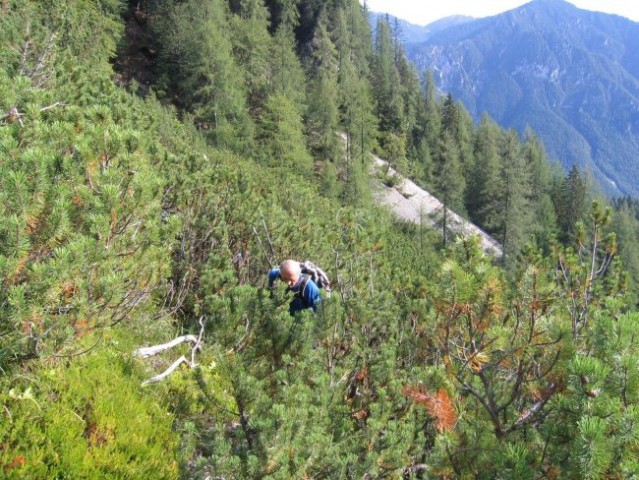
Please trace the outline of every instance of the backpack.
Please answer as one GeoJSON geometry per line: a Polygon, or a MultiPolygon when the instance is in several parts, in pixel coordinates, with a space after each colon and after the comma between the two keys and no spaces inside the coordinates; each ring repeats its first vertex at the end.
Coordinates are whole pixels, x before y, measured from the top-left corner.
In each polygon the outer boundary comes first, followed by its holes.
{"type": "Polygon", "coordinates": [[[302,274],[309,276],[320,289],[324,289],[328,298],[331,294],[331,286],[330,281],[325,271],[313,263],[307,260],[308,261],[300,262],[300,265],[302,274]]]}

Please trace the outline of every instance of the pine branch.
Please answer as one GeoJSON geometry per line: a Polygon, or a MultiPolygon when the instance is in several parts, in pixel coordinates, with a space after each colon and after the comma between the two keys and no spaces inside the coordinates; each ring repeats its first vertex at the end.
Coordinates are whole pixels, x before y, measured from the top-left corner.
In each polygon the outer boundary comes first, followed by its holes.
{"type": "Polygon", "coordinates": [[[425,406],[431,416],[436,420],[435,424],[436,428],[439,432],[452,429],[456,422],[457,418],[452,401],[448,393],[445,389],[441,388],[433,395],[425,391],[421,391],[417,388],[405,387],[402,390],[403,393],[417,403],[425,406]]]}
{"type": "Polygon", "coordinates": [[[26,26],[25,36],[26,40],[25,41],[25,45],[22,51],[21,60],[21,65],[19,71],[19,75],[25,75],[27,60],[29,55],[30,43],[29,39],[30,35],[30,22],[28,22],[26,26]]]}
{"type": "Polygon", "coordinates": [[[233,351],[237,353],[238,352],[242,351],[248,342],[247,342],[249,337],[250,329],[250,321],[247,315],[246,318],[245,329],[245,333],[243,336],[235,345],[233,349],[233,351]]]}
{"type": "Polygon", "coordinates": [[[58,106],[63,107],[64,107],[67,105],[63,103],[58,101],[48,106],[41,108],[40,111],[41,112],[45,111],[58,106]]]}
{"type": "Polygon", "coordinates": [[[506,433],[509,433],[518,428],[522,426],[531,422],[535,417],[543,408],[548,401],[557,390],[557,386],[555,383],[551,383],[548,388],[546,394],[539,400],[533,404],[530,408],[523,412],[510,428],[508,429],[506,433]]]}

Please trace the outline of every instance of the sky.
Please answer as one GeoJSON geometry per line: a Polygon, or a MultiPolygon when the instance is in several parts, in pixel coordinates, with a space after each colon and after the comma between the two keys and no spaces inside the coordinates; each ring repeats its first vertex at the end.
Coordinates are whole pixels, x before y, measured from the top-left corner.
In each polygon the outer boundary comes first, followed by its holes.
{"type": "MultiPolygon", "coordinates": [[[[515,8],[530,2],[532,0],[366,0],[369,11],[387,13],[417,25],[426,25],[432,22],[451,15],[463,15],[478,18],[495,15],[515,8]]],[[[639,0],[566,0],[581,9],[617,14],[626,17],[639,23],[639,0]]]]}

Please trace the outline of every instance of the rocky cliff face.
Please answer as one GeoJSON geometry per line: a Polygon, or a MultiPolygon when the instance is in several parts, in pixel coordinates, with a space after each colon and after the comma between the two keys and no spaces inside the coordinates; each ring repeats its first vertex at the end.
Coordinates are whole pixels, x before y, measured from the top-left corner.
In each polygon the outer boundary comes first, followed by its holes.
{"type": "Polygon", "coordinates": [[[500,15],[453,26],[432,35],[425,42],[407,44],[407,53],[420,70],[431,69],[441,92],[450,92],[463,103],[476,119],[485,111],[504,127],[513,127],[522,132],[528,126],[532,127],[544,142],[550,157],[558,160],[568,169],[573,163],[591,171],[608,194],[639,196],[639,24],[618,16],[581,10],[562,0],[535,0],[530,3],[500,15]]]}

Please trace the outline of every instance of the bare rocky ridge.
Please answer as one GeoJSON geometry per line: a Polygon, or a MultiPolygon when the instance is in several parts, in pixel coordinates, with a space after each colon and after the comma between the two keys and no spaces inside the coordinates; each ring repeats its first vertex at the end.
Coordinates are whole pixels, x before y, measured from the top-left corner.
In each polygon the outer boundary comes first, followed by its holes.
{"type": "MultiPolygon", "coordinates": [[[[441,229],[444,209],[443,204],[435,197],[418,186],[413,182],[397,173],[394,169],[388,167],[388,162],[374,155],[373,173],[384,172],[391,176],[395,175],[398,181],[394,187],[390,187],[374,177],[374,194],[376,199],[380,204],[388,206],[397,217],[416,224],[425,223],[434,228],[441,229]]],[[[478,235],[481,239],[483,250],[488,254],[498,258],[502,257],[502,250],[498,242],[481,229],[450,210],[449,209],[447,221],[450,229],[454,236],[461,235],[465,236],[478,235]]]]}

